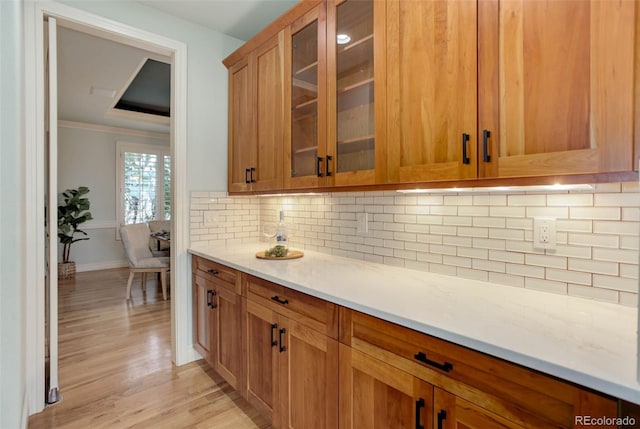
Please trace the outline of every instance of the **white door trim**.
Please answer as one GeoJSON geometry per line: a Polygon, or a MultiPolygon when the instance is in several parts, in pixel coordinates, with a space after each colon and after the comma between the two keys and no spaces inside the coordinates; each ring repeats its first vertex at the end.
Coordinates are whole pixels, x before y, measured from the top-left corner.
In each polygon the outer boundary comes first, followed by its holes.
{"type": "Polygon", "coordinates": [[[68,27],[95,34],[171,57],[172,61],[172,110],[170,142],[173,166],[172,195],[172,218],[173,222],[171,274],[172,352],[174,364],[181,365],[197,358],[191,344],[190,278],[189,274],[190,262],[187,252],[189,211],[187,177],[187,131],[186,127],[187,99],[187,48],[186,44],[52,1],[26,1],[24,5],[25,19],[25,122],[24,171],[25,201],[25,251],[22,268],[25,280],[25,327],[26,387],[29,405],[29,414],[37,413],[44,408],[44,304],[44,176],[44,113],[43,22],[45,15],[57,18],[59,26],[68,27]]]}

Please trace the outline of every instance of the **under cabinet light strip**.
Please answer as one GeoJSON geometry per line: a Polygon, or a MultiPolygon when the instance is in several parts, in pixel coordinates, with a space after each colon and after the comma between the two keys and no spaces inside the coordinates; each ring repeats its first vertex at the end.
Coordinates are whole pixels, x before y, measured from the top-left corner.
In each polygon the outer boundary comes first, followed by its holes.
{"type": "Polygon", "coordinates": [[[530,192],[541,191],[545,192],[562,191],[574,191],[578,190],[587,191],[591,191],[594,189],[592,185],[586,184],[557,184],[553,185],[512,186],[483,187],[467,188],[445,188],[423,189],[419,189],[397,190],[396,192],[408,194],[435,193],[475,193],[498,192],[530,192]]]}

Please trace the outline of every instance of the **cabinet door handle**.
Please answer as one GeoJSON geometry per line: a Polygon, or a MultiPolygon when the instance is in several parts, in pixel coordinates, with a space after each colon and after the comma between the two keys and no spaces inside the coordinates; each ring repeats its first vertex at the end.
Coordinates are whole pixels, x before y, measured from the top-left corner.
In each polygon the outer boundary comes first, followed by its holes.
{"type": "Polygon", "coordinates": [[[277,328],[277,324],[273,323],[275,324],[271,324],[271,346],[273,347],[277,345],[278,343],[279,342],[275,341],[274,334],[274,332],[277,328]]]}
{"type": "Polygon", "coordinates": [[[323,174],[321,170],[321,166],[323,159],[323,157],[317,157],[317,170],[316,168],[317,177],[323,177],[323,174]]]}
{"type": "Polygon", "coordinates": [[[490,138],[491,134],[489,130],[483,130],[483,161],[485,162],[489,162],[491,161],[491,157],[489,153],[488,144],[488,139],[490,138]]]}
{"type": "Polygon", "coordinates": [[[210,274],[218,276],[217,275],[219,274],[218,270],[214,269],[209,269],[206,271],[210,274]]]}
{"type": "Polygon", "coordinates": [[[447,417],[447,413],[445,410],[441,410],[437,415],[437,429],[443,429],[443,425],[444,419],[445,421],[447,417]]]}
{"type": "Polygon", "coordinates": [[[286,299],[282,300],[278,295],[271,297],[271,301],[272,300],[284,305],[288,304],[290,302],[286,299]]]}
{"type": "Polygon", "coordinates": [[[250,183],[249,174],[250,174],[250,170],[251,169],[247,168],[245,170],[245,183],[248,184],[250,183]]]}
{"type": "Polygon", "coordinates": [[[251,183],[255,183],[256,181],[254,177],[254,173],[256,170],[256,168],[252,167],[250,169],[250,181],[251,183]]]}
{"type": "Polygon", "coordinates": [[[421,424],[421,409],[425,407],[425,401],[423,398],[419,398],[416,402],[415,407],[415,421],[416,419],[415,428],[418,429],[425,429],[424,425],[421,424]]]}
{"type": "Polygon", "coordinates": [[[217,294],[215,290],[212,290],[211,293],[211,303],[210,307],[213,309],[216,309],[217,307],[217,305],[215,303],[215,298],[217,294]]]}
{"type": "Polygon", "coordinates": [[[211,297],[211,292],[212,292],[211,290],[207,290],[207,296],[206,298],[207,302],[207,306],[210,307],[212,305],[210,295],[211,297]]]}
{"type": "Polygon", "coordinates": [[[326,158],[326,166],[325,170],[326,174],[327,177],[332,176],[333,173],[330,171],[329,162],[331,161],[333,157],[329,155],[327,155],[326,158]]]}
{"type": "Polygon", "coordinates": [[[285,328],[281,328],[279,331],[279,344],[280,342],[279,352],[282,352],[286,351],[286,347],[283,343],[283,336],[286,332],[286,330],[285,328]]]}
{"type": "Polygon", "coordinates": [[[453,365],[452,364],[448,362],[444,362],[444,364],[441,364],[437,362],[431,360],[427,358],[426,354],[423,352],[418,352],[418,353],[414,355],[414,358],[419,361],[444,371],[447,372],[451,371],[453,369],[453,365]]]}
{"type": "Polygon", "coordinates": [[[462,133],[462,158],[463,164],[470,164],[470,159],[468,156],[467,148],[470,135],[466,133],[462,133]]]}

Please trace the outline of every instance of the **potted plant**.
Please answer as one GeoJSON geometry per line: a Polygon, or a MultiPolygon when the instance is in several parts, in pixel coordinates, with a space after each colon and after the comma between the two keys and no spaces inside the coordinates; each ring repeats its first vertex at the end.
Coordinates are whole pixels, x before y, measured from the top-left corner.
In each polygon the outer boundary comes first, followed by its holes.
{"type": "Polygon", "coordinates": [[[84,197],[89,191],[88,187],[81,186],[76,189],[68,189],[62,193],[64,203],[58,206],[58,237],[63,245],[62,262],[58,262],[58,274],[59,278],[69,278],[75,276],[75,262],[69,260],[71,244],[80,241],[89,239],[89,237],[75,238],[76,233],[86,236],[86,232],[79,229],[78,226],[87,221],[92,219],[92,215],[89,211],[90,205],[88,198],[84,197]]]}

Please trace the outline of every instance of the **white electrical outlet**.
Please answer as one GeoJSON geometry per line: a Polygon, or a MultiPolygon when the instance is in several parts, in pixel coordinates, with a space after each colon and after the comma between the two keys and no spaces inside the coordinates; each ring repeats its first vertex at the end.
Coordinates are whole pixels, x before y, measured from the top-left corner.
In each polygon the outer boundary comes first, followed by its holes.
{"type": "Polygon", "coordinates": [[[534,218],[533,233],[533,244],[535,249],[547,249],[552,250],[556,249],[556,218],[540,218],[534,218]]]}
{"type": "Polygon", "coordinates": [[[218,218],[217,213],[209,211],[204,213],[204,226],[207,227],[217,227],[219,223],[219,219],[218,218]]]}
{"type": "Polygon", "coordinates": [[[363,235],[368,233],[368,213],[364,212],[366,213],[357,213],[356,216],[356,234],[363,235]]]}

